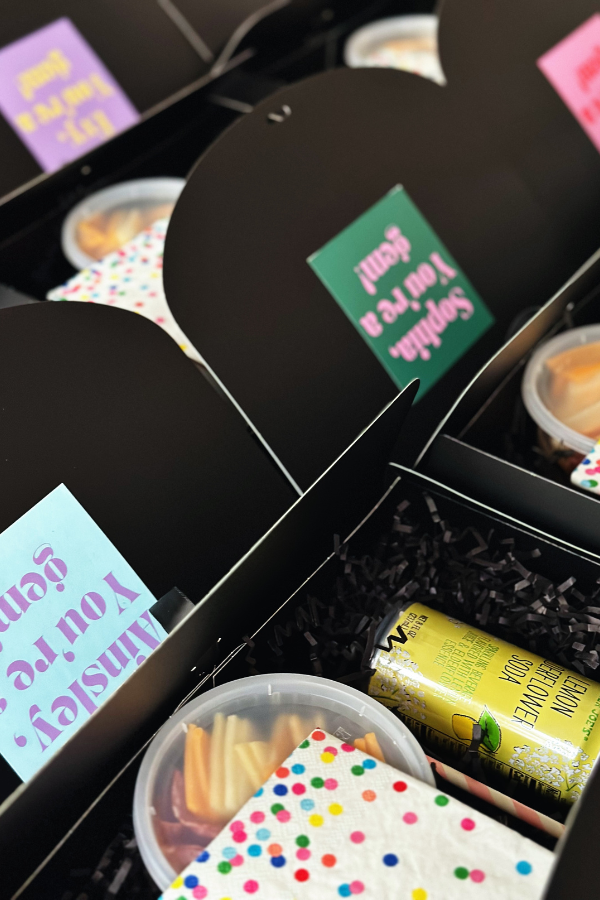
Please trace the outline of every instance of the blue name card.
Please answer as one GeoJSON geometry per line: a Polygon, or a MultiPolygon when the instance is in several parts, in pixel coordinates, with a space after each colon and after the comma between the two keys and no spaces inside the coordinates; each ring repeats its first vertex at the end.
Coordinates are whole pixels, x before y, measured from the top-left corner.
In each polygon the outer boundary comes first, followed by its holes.
{"type": "Polygon", "coordinates": [[[55,753],[166,637],[166,632],[148,611],[157,601],[129,565],[65,486],[58,487],[0,535],[0,753],[23,780],[27,780],[55,753]]]}

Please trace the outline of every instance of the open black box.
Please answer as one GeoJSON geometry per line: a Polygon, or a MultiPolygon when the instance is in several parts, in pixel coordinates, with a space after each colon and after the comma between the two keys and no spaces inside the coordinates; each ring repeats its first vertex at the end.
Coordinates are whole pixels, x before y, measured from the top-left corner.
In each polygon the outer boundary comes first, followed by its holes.
{"type": "MultiPolygon", "coordinates": [[[[389,530],[395,508],[401,501],[408,500],[414,505],[420,504],[422,516],[429,518],[430,514],[423,499],[423,492],[433,498],[440,516],[462,526],[472,526],[484,533],[492,527],[503,537],[516,537],[519,548],[528,551],[535,549],[542,551],[540,557],[527,564],[534,570],[551,578],[576,577],[583,584],[592,584],[598,579],[598,559],[559,540],[554,539],[512,517],[476,501],[425,476],[392,462],[389,473],[395,480],[370,515],[350,537],[349,544],[353,557],[373,553],[382,534],[389,530]]],[[[584,890],[586,882],[582,874],[585,859],[600,838],[600,826],[595,812],[600,798],[600,773],[597,769],[589,781],[581,799],[569,815],[566,831],[557,848],[558,857],[554,873],[545,895],[545,900],[566,900],[584,890]]],[[[294,619],[294,607],[310,596],[326,599],[335,595],[337,578],[341,569],[340,561],[331,554],[311,579],[304,584],[253,637],[254,643],[265,645],[269,638],[274,645],[274,625],[283,626],[294,619]]],[[[246,648],[239,652],[237,660],[224,667],[220,674],[220,680],[247,675],[250,667],[245,657],[259,655],[254,647],[249,654],[246,648]]],[[[304,671],[299,667],[286,667],[284,662],[283,670],[304,671]]],[[[304,665],[309,661],[307,652],[304,656],[304,665]]],[[[462,796],[463,801],[469,803],[469,797],[462,796]]],[[[304,670],[312,674],[310,667],[304,670]]]]}
{"type": "MultiPolygon", "coordinates": [[[[301,519],[288,516],[255,550],[252,556],[243,563],[233,585],[247,583],[248,564],[253,575],[253,590],[269,594],[269,606],[277,608],[259,628],[251,629],[249,617],[246,641],[225,654],[225,647],[199,684],[185,699],[214,686],[256,672],[264,673],[268,670],[257,659],[265,660],[268,643],[274,644],[277,625],[282,629],[295,618],[295,609],[310,596],[325,600],[335,594],[337,578],[340,572],[339,545],[334,550],[334,540],[316,565],[318,554],[312,556],[313,571],[309,578],[295,569],[295,590],[290,595],[291,573],[296,567],[300,548],[296,542],[305,529],[316,529],[330,501],[339,501],[339,496],[321,494],[320,501],[305,505],[301,519]],[[277,571],[273,570],[273,549],[278,550],[277,571]]],[[[520,550],[539,550],[542,554],[531,563],[531,568],[553,579],[577,578],[581,585],[594,585],[600,573],[600,567],[597,559],[489,507],[397,464],[391,464],[387,473],[388,487],[366,516],[359,522],[364,509],[362,496],[353,517],[343,522],[351,528],[336,534],[344,536],[354,557],[372,553],[382,534],[389,530],[394,511],[400,502],[408,499],[426,517],[431,516],[422,496],[425,491],[434,501],[441,516],[461,526],[474,526],[484,533],[493,527],[502,537],[516,537],[520,550]]],[[[566,832],[558,846],[556,866],[544,900],[567,900],[585,886],[585,861],[600,836],[596,810],[600,797],[600,776],[596,770],[590,779],[582,797],[568,818],[566,832]]],[[[114,834],[122,823],[128,802],[132,805],[134,780],[141,758],[141,753],[121,773],[81,825],[82,837],[74,836],[73,843],[79,846],[79,861],[82,857],[82,841],[93,832],[94,821],[112,820],[114,834]]],[[[21,895],[31,899],[60,872],[73,866],[68,843],[46,872],[42,871],[21,895]]],[[[294,657],[270,655],[276,663],[267,671],[311,671],[308,651],[294,657]]],[[[354,477],[341,468],[337,467],[345,499],[350,505],[359,498],[354,477]]],[[[137,888],[144,897],[155,898],[158,891],[138,877],[137,888]]],[[[327,525],[341,525],[343,520],[327,516],[327,525]]],[[[207,599],[212,603],[221,596],[218,591],[207,599]]],[[[298,514],[304,505],[301,500],[296,507],[298,514]]],[[[469,804],[469,797],[461,794],[460,799],[469,804]]]]}
{"type": "MultiPolygon", "coordinates": [[[[535,571],[552,578],[564,579],[574,576],[583,584],[594,585],[600,572],[598,559],[517,520],[420,474],[392,462],[389,475],[395,479],[371,514],[349,538],[350,554],[355,557],[373,553],[382,534],[389,531],[394,511],[401,501],[408,500],[415,506],[420,504],[422,516],[428,518],[430,513],[423,499],[424,492],[432,498],[442,519],[447,519],[461,526],[472,526],[484,533],[493,527],[501,537],[516,537],[519,548],[526,551],[539,550],[542,555],[528,564],[535,571]]],[[[600,837],[600,827],[596,813],[600,795],[600,773],[597,769],[590,779],[581,799],[568,816],[566,833],[557,846],[557,860],[554,872],[545,894],[545,900],[566,900],[585,890],[584,862],[600,837]]],[[[239,651],[237,658],[224,667],[219,674],[220,681],[249,674],[250,666],[246,657],[257,657],[260,643],[263,651],[269,638],[273,646],[276,642],[274,626],[283,627],[294,619],[294,608],[311,595],[324,600],[336,594],[336,581],[342,567],[335,554],[331,554],[317,571],[262,627],[252,638],[256,645],[249,653],[247,647],[239,651]]],[[[314,674],[308,664],[308,652],[302,655],[305,668],[297,665],[298,657],[294,659],[291,666],[282,663],[282,671],[303,671],[314,674]]],[[[272,660],[282,659],[271,652],[272,660]]],[[[469,803],[469,797],[462,795],[463,801],[469,803]]]]}
{"type": "Polygon", "coordinates": [[[600,510],[596,496],[570,486],[568,477],[555,468],[552,480],[534,469],[535,457],[532,453],[518,455],[506,439],[514,425],[516,415],[522,417],[516,424],[535,443],[535,426],[522,406],[520,398],[521,381],[525,366],[533,350],[540,341],[565,328],[596,322],[600,316],[600,254],[596,253],[576,274],[489,362],[469,385],[437,430],[417,463],[417,468],[435,479],[575,545],[595,554],[600,553],[600,510]]]}
{"type": "MultiPolygon", "coordinates": [[[[199,675],[224,662],[245,635],[256,631],[318,568],[326,576],[323,563],[330,559],[333,535],[348,536],[367,514],[366,535],[373,530],[392,507],[398,487],[380,504],[384,475],[395,442],[414,395],[414,387],[404,391],[346,452],[251,550],[252,540],[239,563],[232,559],[218,583],[191,598],[202,601],[148,660],[46,766],[3,805],[0,816],[0,847],[14,862],[6,879],[7,893],[20,887],[82,817],[93,823],[95,804],[116,777],[111,796],[128,777],[117,778],[121,770],[131,773],[131,763],[157,728],[198,687],[199,675]],[[53,829],[47,829],[47,809],[53,809],[53,829]],[[379,519],[368,515],[375,502],[380,510],[379,519]]],[[[60,304],[58,308],[46,304],[3,312],[5,328],[31,343],[34,321],[38,323],[40,347],[48,345],[47,354],[55,350],[59,333],[66,344],[62,356],[74,355],[70,342],[81,345],[82,329],[90,328],[106,342],[119,341],[120,366],[156,368],[157,358],[172,371],[181,396],[205,383],[199,374],[163,333],[137,317],[84,304],[60,304]],[[130,359],[124,327],[139,347],[139,356],[130,359]],[[49,328],[56,329],[48,344],[49,328]]],[[[598,575],[595,550],[576,541],[544,524],[523,525],[526,516],[510,516],[468,499],[470,488],[459,494],[425,479],[433,491],[466,505],[470,521],[488,516],[524,533],[528,542],[547,547],[549,572],[595,581],[598,575]]],[[[569,303],[581,302],[595,289],[600,260],[595,257],[495,359],[497,365],[528,335],[541,335],[557,320],[569,303]]],[[[128,559],[136,549],[135,541],[125,548],[126,533],[118,515],[103,520],[89,498],[85,504],[128,559]]],[[[140,556],[135,566],[151,587],[155,562],[140,556]]],[[[104,492],[102,481],[84,474],[78,490],[88,483],[93,501],[104,492]]],[[[56,447],[46,461],[50,469],[61,459],[59,434],[54,436],[56,447]]],[[[26,366],[19,356],[19,342],[15,341],[12,361],[5,352],[8,367],[26,366]]],[[[11,502],[26,509],[30,503],[16,484],[11,502]]],[[[34,356],[50,387],[48,362],[38,350],[34,356]]],[[[161,575],[163,580],[182,568],[173,558],[161,575]]],[[[403,480],[424,479],[393,465],[388,474],[403,473],[403,480]]],[[[185,534],[186,519],[178,522],[172,539],[185,534]]],[[[577,821],[584,820],[588,801],[581,803],[577,821]]],[[[22,471],[23,486],[30,480],[25,458],[22,471]]],[[[224,403],[210,392],[202,402],[224,403]]],[[[71,400],[77,407],[79,386],[74,386],[71,400]]],[[[189,558],[185,567],[190,573],[199,567],[189,558]]],[[[105,401],[99,391],[96,400],[100,411],[105,401]]],[[[33,487],[43,496],[43,480],[33,487]]],[[[582,495],[582,501],[592,505],[596,499],[582,495]]],[[[115,356],[105,353],[114,369],[115,356]]],[[[234,665],[223,671],[236,675],[234,665]]],[[[13,518],[22,510],[4,513],[13,518]]],[[[156,446],[157,458],[166,450],[156,446]]]]}

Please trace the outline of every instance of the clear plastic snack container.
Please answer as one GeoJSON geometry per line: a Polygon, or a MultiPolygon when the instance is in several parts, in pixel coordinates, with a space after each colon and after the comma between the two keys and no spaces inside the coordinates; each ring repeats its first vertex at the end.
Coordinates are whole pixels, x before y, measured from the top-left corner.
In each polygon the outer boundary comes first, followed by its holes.
{"type": "Polygon", "coordinates": [[[540,345],[527,364],[522,382],[521,391],[524,404],[529,414],[538,426],[538,432],[543,450],[550,454],[563,451],[561,464],[566,471],[572,470],[594,447],[600,433],[596,434],[596,427],[600,427],[600,323],[568,330],[540,345]]]}
{"type": "Polygon", "coordinates": [[[169,218],[185,184],[185,180],[178,178],[144,178],[115,184],[89,196],[71,210],[63,223],[61,239],[63,252],[71,264],[78,270],[86,268],[127,243],[158,219],[169,218]]]}
{"type": "Polygon", "coordinates": [[[330,680],[307,675],[277,674],[249,677],[212,689],[184,706],[161,728],[147,751],[138,775],[134,798],[134,828],[143,861],[155,882],[163,891],[218,833],[303,740],[318,726],[348,743],[372,733],[387,763],[434,786],[434,780],[424,752],[406,726],[380,703],[352,688],[330,680]]]}
{"type": "Polygon", "coordinates": [[[346,43],[344,53],[346,65],[352,68],[367,67],[387,67],[411,72],[430,79],[441,85],[446,83],[438,53],[437,35],[438,31],[438,18],[434,15],[402,15],[375,21],[361,28],[352,34],[346,43]]]}

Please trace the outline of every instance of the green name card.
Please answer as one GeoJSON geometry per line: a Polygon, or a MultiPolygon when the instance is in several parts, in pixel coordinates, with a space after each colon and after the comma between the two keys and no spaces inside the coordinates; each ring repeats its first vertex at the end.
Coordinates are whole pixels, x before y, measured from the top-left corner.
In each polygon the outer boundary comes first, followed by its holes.
{"type": "Polygon", "coordinates": [[[418,397],[422,397],[495,321],[468,279],[402,187],[398,185],[384,198],[311,257],[308,262],[400,388],[418,376],[421,384],[418,397]]]}

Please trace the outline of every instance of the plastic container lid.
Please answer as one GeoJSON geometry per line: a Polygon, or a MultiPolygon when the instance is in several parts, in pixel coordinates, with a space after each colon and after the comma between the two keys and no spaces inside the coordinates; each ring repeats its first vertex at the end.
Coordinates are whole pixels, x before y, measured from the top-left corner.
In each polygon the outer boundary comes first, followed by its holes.
{"type": "Polygon", "coordinates": [[[583,345],[600,341],[600,323],[569,330],[551,339],[540,346],[532,356],[526,368],[521,387],[523,401],[528,412],[543,432],[564,446],[584,456],[591,452],[595,445],[594,439],[579,433],[561,422],[550,410],[548,406],[550,375],[545,364],[547,360],[567,350],[583,345]]]}
{"type": "Polygon", "coordinates": [[[62,250],[69,261],[78,270],[88,267],[111,250],[102,250],[102,244],[98,243],[99,255],[92,255],[81,244],[80,226],[88,220],[92,220],[88,225],[92,227],[89,237],[98,236],[97,230],[102,231],[102,223],[94,222],[94,217],[106,215],[105,227],[114,227],[115,223],[109,224],[108,219],[111,213],[121,213],[121,225],[124,239],[120,241],[119,245],[126,243],[155,221],[168,215],[166,208],[174,206],[185,185],[185,180],[177,178],[148,178],[123,182],[109,187],[91,195],[72,209],[64,221],[61,236],[62,250]]]}
{"type": "Polygon", "coordinates": [[[412,72],[428,78],[442,85],[446,84],[437,49],[438,18],[434,15],[403,15],[373,22],[356,31],[347,41],[344,52],[345,62],[350,68],[369,67],[389,67],[412,72]]]}
{"type": "Polygon", "coordinates": [[[249,677],[229,683],[209,691],[185,706],[169,720],[157,734],[144,757],[137,779],[134,797],[134,828],[142,858],[151,876],[161,889],[165,890],[178,875],[163,853],[153,823],[170,801],[171,784],[176,770],[182,770],[187,726],[192,723],[205,729],[211,729],[216,713],[250,718],[255,729],[266,739],[278,717],[283,714],[294,714],[313,723],[306,733],[318,724],[330,733],[349,742],[370,732],[375,732],[387,763],[433,786],[435,782],[423,750],[405,725],[381,704],[364,694],[337,682],[306,675],[288,674],[274,674],[249,677]]]}

